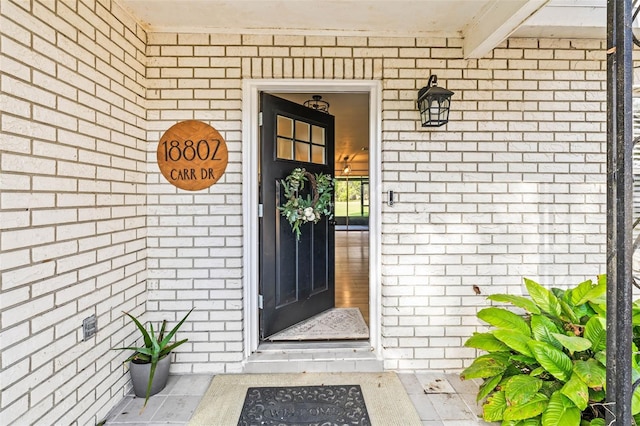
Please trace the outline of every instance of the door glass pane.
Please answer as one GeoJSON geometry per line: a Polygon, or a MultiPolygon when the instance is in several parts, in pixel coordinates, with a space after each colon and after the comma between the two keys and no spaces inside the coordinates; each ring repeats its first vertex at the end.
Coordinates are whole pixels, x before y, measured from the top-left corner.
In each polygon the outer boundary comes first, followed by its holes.
{"type": "Polygon", "coordinates": [[[290,160],[294,160],[293,153],[293,141],[289,139],[282,138],[278,137],[277,140],[277,158],[290,160]]]}
{"type": "Polygon", "coordinates": [[[296,142],[295,145],[295,160],[300,161],[310,162],[310,145],[306,143],[300,142],[296,142]]]}
{"type": "Polygon", "coordinates": [[[278,115],[277,118],[277,135],[288,138],[293,138],[293,120],[290,118],[278,115]]]}
{"type": "Polygon", "coordinates": [[[295,126],[295,139],[301,141],[310,142],[310,124],[300,121],[296,121],[295,126]]]}
{"type": "Polygon", "coordinates": [[[312,142],[315,144],[321,145],[325,145],[325,129],[321,127],[316,126],[312,126],[312,142]]]}
{"type": "Polygon", "coordinates": [[[312,157],[311,162],[317,164],[325,164],[325,148],[321,146],[318,146],[312,145],[311,149],[312,151],[312,157]]]}

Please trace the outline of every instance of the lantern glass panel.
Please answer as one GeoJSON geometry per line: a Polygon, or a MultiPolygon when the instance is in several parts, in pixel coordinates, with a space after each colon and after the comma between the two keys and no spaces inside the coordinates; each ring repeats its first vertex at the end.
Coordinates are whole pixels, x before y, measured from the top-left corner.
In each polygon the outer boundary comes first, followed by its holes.
{"type": "Polygon", "coordinates": [[[429,79],[428,85],[419,90],[417,103],[420,114],[422,127],[438,127],[447,123],[449,118],[450,102],[451,97],[454,93],[446,89],[436,86],[437,77],[433,74],[429,79]]]}
{"type": "Polygon", "coordinates": [[[436,96],[426,96],[420,104],[422,124],[423,127],[436,127],[444,125],[448,122],[450,99],[446,96],[434,95],[436,96]]]}

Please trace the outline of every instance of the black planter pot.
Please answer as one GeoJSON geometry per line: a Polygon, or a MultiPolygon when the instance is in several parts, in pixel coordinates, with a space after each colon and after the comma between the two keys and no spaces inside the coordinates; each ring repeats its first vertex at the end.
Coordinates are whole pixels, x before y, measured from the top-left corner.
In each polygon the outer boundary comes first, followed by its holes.
{"type": "MultiPolygon", "coordinates": [[[[150,363],[137,363],[131,360],[129,367],[130,375],[132,382],[134,393],[137,397],[145,398],[148,384],[151,365],[150,363]]],[[[170,366],[170,354],[158,361],[154,375],[151,389],[150,396],[159,393],[166,385],[168,379],[170,366]]]]}

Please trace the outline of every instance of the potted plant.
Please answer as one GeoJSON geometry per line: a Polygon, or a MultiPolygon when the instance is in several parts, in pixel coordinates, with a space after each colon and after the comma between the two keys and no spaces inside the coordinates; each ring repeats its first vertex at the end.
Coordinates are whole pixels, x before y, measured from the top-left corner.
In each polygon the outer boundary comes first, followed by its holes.
{"type": "MultiPolygon", "coordinates": [[[[463,379],[484,379],[476,398],[483,403],[483,418],[487,421],[501,421],[502,425],[585,426],[605,426],[606,404],[605,399],[606,363],[606,280],[603,274],[595,283],[589,280],[567,290],[554,289],[550,290],[531,280],[524,279],[530,297],[502,294],[488,296],[491,301],[511,304],[518,312],[502,307],[490,307],[480,310],[476,316],[493,327],[488,332],[476,333],[466,341],[465,346],[482,350],[486,353],[477,357],[472,364],[460,374],[463,379]]],[[[633,381],[640,377],[640,355],[637,348],[640,334],[640,303],[634,302],[633,381]]],[[[632,412],[636,422],[640,422],[640,388],[637,388],[632,397],[632,412]]]]}
{"type": "Polygon", "coordinates": [[[156,335],[152,323],[148,332],[138,319],[129,313],[124,312],[135,324],[142,335],[144,345],[139,347],[131,347],[113,348],[117,350],[134,350],[133,354],[123,362],[129,362],[129,370],[135,395],[139,397],[145,396],[143,408],[146,407],[149,397],[161,391],[166,385],[169,373],[171,351],[189,339],[184,339],[170,344],[172,338],[193,310],[193,307],[178,324],[165,336],[165,332],[167,321],[163,320],[160,329],[156,335]]]}

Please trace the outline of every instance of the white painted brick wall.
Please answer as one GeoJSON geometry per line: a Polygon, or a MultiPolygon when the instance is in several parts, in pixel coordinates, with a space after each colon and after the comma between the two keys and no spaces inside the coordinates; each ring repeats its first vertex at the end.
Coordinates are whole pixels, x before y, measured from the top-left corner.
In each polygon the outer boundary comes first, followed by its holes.
{"type": "Polygon", "coordinates": [[[0,2],[0,104],[1,114],[0,247],[2,258],[0,265],[1,294],[0,321],[0,424],[97,424],[123,395],[128,378],[121,364],[126,355],[109,349],[134,342],[134,328],[123,320],[122,310],[145,311],[146,251],[145,190],[145,35],[127,14],[109,0],[80,2],[5,0],[0,2]],[[99,333],[86,342],[82,342],[82,319],[96,313],[99,333]]]}
{"type": "Polygon", "coordinates": [[[603,271],[605,244],[605,53],[600,41],[514,39],[501,44],[485,59],[461,60],[461,39],[212,34],[147,34],[110,0],[67,2],[0,0],[1,72],[0,235],[2,294],[0,305],[1,423],[96,423],[121,396],[127,381],[121,355],[108,349],[131,341],[133,329],[120,312],[148,313],[147,319],[178,321],[191,306],[196,308],[183,330],[189,341],[177,352],[173,372],[236,372],[242,369],[244,319],[241,202],[242,78],[382,79],[382,190],[394,190],[400,199],[393,207],[382,205],[382,341],[386,368],[400,370],[459,370],[476,355],[461,344],[480,326],[474,314],[487,303],[484,295],[501,292],[521,294],[523,275],[552,286],[573,284],[603,271]],[[202,119],[220,130],[227,142],[231,159],[223,179],[208,190],[190,193],[173,188],[159,175],[154,154],[159,136],[176,121],[202,119]],[[450,123],[443,129],[420,129],[414,97],[432,72],[455,94],[450,123]],[[94,312],[98,317],[99,335],[82,343],[81,321],[94,312]]]}
{"type": "MultiPolygon", "coordinates": [[[[382,170],[384,190],[395,190],[400,200],[394,207],[382,206],[383,345],[386,368],[403,370],[460,369],[470,362],[476,353],[461,346],[479,325],[474,313],[487,303],[484,296],[496,292],[523,293],[522,276],[534,278],[546,285],[568,285],[603,272],[605,240],[604,131],[605,47],[598,41],[509,40],[480,60],[460,60],[461,40],[441,39],[228,35],[150,34],[148,48],[149,120],[149,274],[163,291],[148,295],[154,305],[177,309],[191,298],[195,306],[208,306],[200,291],[209,292],[209,299],[241,306],[239,283],[243,275],[239,250],[242,229],[239,221],[240,199],[224,194],[239,194],[241,138],[241,78],[314,78],[383,79],[382,170]],[[231,162],[223,180],[207,191],[187,195],[165,183],[154,166],[155,144],[162,132],[180,119],[203,118],[222,131],[230,149],[231,162]],[[418,128],[414,94],[434,72],[445,87],[455,92],[451,122],[444,128],[429,130],[418,128]],[[203,258],[194,248],[210,247],[210,259],[203,258]],[[471,286],[478,285],[483,293],[476,296],[471,286]],[[185,203],[198,207],[186,212],[185,203]]],[[[182,371],[238,371],[242,345],[228,346],[229,341],[241,342],[241,333],[224,330],[243,328],[241,311],[226,312],[209,309],[208,334],[198,334],[182,371]]]]}

